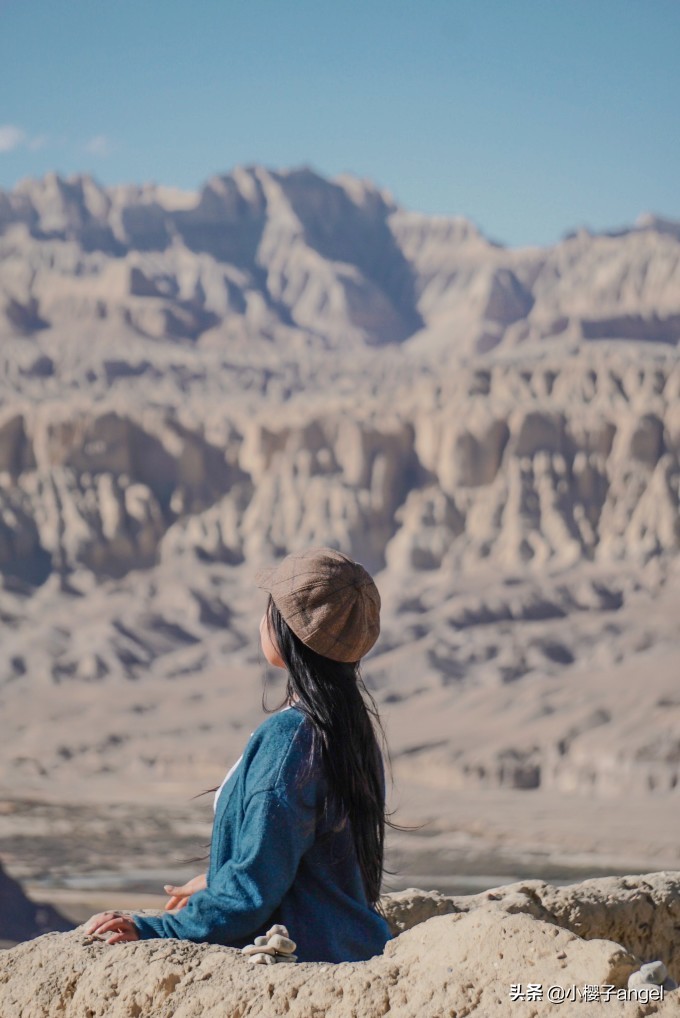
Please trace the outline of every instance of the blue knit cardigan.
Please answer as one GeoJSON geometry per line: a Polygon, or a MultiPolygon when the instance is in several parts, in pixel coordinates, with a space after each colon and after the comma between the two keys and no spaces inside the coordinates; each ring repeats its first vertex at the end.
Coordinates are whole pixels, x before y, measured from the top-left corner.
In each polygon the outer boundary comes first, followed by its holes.
{"type": "Polygon", "coordinates": [[[391,935],[387,923],[367,901],[349,824],[338,831],[316,814],[327,787],[319,761],[308,778],[301,782],[301,768],[310,755],[312,728],[304,713],[294,705],[291,709],[269,716],[252,734],[241,761],[221,791],[215,814],[206,889],[193,894],[185,907],[175,914],[132,917],[142,939],[165,937],[243,947],[276,923],[284,924],[297,944],[296,953],[300,961],[362,961],[382,952],[391,935]]]}

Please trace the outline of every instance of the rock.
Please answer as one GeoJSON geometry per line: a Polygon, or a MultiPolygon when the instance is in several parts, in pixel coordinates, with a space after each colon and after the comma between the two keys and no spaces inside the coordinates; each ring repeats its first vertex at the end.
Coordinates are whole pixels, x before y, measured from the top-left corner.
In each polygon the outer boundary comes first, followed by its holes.
{"type": "MultiPolygon", "coordinates": [[[[260,954],[276,955],[276,948],[267,942],[266,945],[260,945],[254,944],[245,946],[241,949],[243,954],[247,955],[256,956],[260,954]]],[[[263,938],[256,938],[259,940],[263,938]]]]}
{"type": "Polygon", "coordinates": [[[661,960],[646,963],[640,967],[640,972],[646,978],[655,983],[660,984],[664,982],[668,975],[667,968],[661,960]]]}
{"type": "Polygon", "coordinates": [[[484,294],[482,313],[484,318],[493,321],[497,321],[505,325],[510,324],[526,317],[533,306],[534,300],[530,293],[523,286],[512,271],[505,269],[497,269],[492,274],[490,278],[484,281],[484,285],[480,288],[480,292],[484,294]]]}
{"type": "Polygon", "coordinates": [[[73,929],[74,924],[50,905],[34,902],[25,895],[19,883],[11,878],[0,865],[0,940],[17,941],[28,940],[39,936],[49,931],[67,931],[73,929]]]}
{"type": "Polygon", "coordinates": [[[675,928],[677,920],[677,891],[680,884],[680,872],[664,872],[638,876],[593,878],[575,884],[557,888],[541,880],[526,880],[491,889],[476,895],[447,897],[436,891],[426,892],[414,888],[384,896],[381,901],[394,935],[419,925],[433,916],[474,912],[480,909],[511,914],[525,913],[542,922],[552,923],[583,938],[617,942],[632,956],[642,958],[656,955],[665,961],[652,963],[656,967],[652,971],[662,971],[659,964],[665,964],[672,975],[680,973],[680,951],[675,928]]]}
{"type": "Polygon", "coordinates": [[[268,963],[284,961],[288,962],[297,961],[297,956],[293,954],[297,945],[287,935],[286,926],[276,925],[270,929],[266,935],[256,937],[254,943],[242,948],[242,953],[248,956],[251,961],[258,960],[258,963],[262,963],[261,958],[266,955],[270,957],[272,961],[268,963]]]}
{"type": "Polygon", "coordinates": [[[662,961],[659,960],[643,964],[638,971],[631,974],[628,980],[628,988],[642,988],[650,986],[659,986],[663,987],[664,993],[672,991],[678,988],[678,983],[672,978],[668,974],[667,968],[662,961]]]}
{"type": "Polygon", "coordinates": [[[275,932],[274,934],[270,935],[268,941],[268,946],[274,950],[274,951],[289,955],[293,954],[296,948],[296,943],[289,938],[275,932]]]}
{"type": "Polygon", "coordinates": [[[397,935],[436,916],[459,911],[452,898],[448,897],[437,891],[424,892],[415,888],[411,888],[393,893],[381,899],[393,935],[397,935]]]}
{"type": "MultiPolygon", "coordinates": [[[[473,912],[434,917],[389,941],[384,954],[360,963],[286,965],[263,980],[251,965],[277,965],[271,955],[250,955],[250,964],[234,949],[172,940],[143,941],[120,948],[101,943],[84,944],[78,934],[50,935],[6,952],[0,977],[0,1014],[30,1013],[35,1018],[54,1014],[54,1002],[58,998],[61,1017],[71,1018],[106,1008],[111,1018],[131,1018],[133,1014],[163,1015],[188,1009],[207,1018],[247,1010],[252,1017],[320,1013],[332,1018],[361,1014],[363,1018],[376,1018],[388,1011],[399,1018],[438,1018],[455,1013],[477,1013],[492,1018],[507,1014],[512,984],[541,983],[547,993],[548,985],[610,985],[622,989],[638,961],[612,941],[586,940],[546,922],[521,914],[509,914],[481,908],[473,912]]],[[[556,1015],[571,1012],[544,999],[540,1004],[542,1013],[556,1015]]],[[[511,1005],[521,1015],[522,1003],[511,1005]]],[[[645,1013],[657,1014],[655,1003],[645,1013]]]]}
{"type": "MultiPolygon", "coordinates": [[[[148,431],[130,417],[106,411],[46,420],[39,415],[9,417],[0,428],[0,467],[16,479],[8,494],[14,504],[11,547],[6,552],[8,570],[36,571],[33,564],[38,554],[52,560],[53,570],[72,569],[82,564],[97,575],[122,575],[131,568],[154,563],[161,540],[176,516],[207,508],[238,479],[222,454],[205,441],[204,436],[158,418],[148,431]]],[[[0,501],[6,492],[0,487],[0,501]]]]}
{"type": "Polygon", "coordinates": [[[629,977],[627,985],[629,989],[637,989],[652,986],[658,986],[657,982],[644,974],[640,970],[631,974],[629,977]]]}
{"type": "Polygon", "coordinates": [[[249,963],[271,965],[276,963],[276,959],[272,953],[261,951],[249,955],[248,959],[249,963]]]}
{"type": "Polygon", "coordinates": [[[558,413],[550,413],[533,410],[528,412],[520,412],[513,428],[514,439],[512,451],[517,458],[534,456],[538,451],[543,450],[553,453],[563,452],[565,421],[563,416],[558,413]]]}
{"type": "Polygon", "coordinates": [[[214,332],[278,331],[303,343],[341,349],[407,342],[431,356],[443,348],[466,354],[567,336],[594,341],[611,338],[674,344],[680,334],[677,292],[677,224],[634,227],[617,237],[582,232],[549,248],[512,251],[487,240],[473,223],[461,217],[430,217],[398,208],[393,198],[370,182],[347,175],[332,182],[305,168],[280,172],[253,165],[210,179],[197,195],[159,186],[102,188],[85,174],[65,180],[56,174],[21,182],[12,192],[0,192],[0,220],[7,239],[3,326],[10,335],[32,335],[50,328],[59,335],[83,333],[111,318],[136,339],[140,333],[159,342],[208,340],[214,332]]]}

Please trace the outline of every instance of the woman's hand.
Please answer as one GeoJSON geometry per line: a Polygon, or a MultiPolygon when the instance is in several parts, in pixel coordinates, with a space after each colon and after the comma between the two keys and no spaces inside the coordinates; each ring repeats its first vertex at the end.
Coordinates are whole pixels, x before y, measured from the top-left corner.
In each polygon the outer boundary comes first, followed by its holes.
{"type": "Polygon", "coordinates": [[[113,934],[107,938],[107,943],[112,944],[120,942],[140,940],[140,934],[132,919],[117,912],[108,911],[94,915],[88,922],[86,928],[86,934],[100,936],[109,933],[113,934]]]}
{"type": "Polygon", "coordinates": [[[207,874],[203,873],[193,878],[181,886],[168,885],[164,885],[164,889],[170,897],[165,906],[165,911],[177,911],[186,906],[191,895],[206,888],[207,884],[207,874]]]}

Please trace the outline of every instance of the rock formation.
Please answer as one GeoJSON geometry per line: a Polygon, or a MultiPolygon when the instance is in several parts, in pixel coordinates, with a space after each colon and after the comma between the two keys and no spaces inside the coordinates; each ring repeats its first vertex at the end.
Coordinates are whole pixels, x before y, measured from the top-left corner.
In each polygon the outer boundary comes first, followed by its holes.
{"type": "Polygon", "coordinates": [[[645,959],[662,956],[670,973],[680,971],[680,945],[676,939],[680,903],[678,896],[679,873],[674,871],[622,877],[595,878],[557,888],[544,881],[528,880],[493,888],[475,895],[448,897],[438,893],[410,889],[385,896],[385,909],[395,936],[435,916],[461,912],[470,913],[481,909],[506,914],[524,914],[567,930],[585,940],[612,941],[621,945],[632,955],[645,959]]]}
{"type": "Polygon", "coordinates": [[[37,412],[9,415],[0,426],[0,465],[9,483],[2,493],[5,503],[3,543],[0,549],[0,567],[6,573],[39,585],[52,571],[63,576],[79,565],[100,576],[121,575],[134,568],[152,565],[156,561],[159,543],[172,522],[182,516],[200,512],[229,489],[233,498],[247,477],[230,463],[223,449],[213,447],[199,430],[187,430],[178,421],[158,419],[150,431],[142,423],[112,411],[97,413],[91,410],[62,416],[37,412]]]}
{"type": "Polygon", "coordinates": [[[33,1018],[105,1013],[113,1018],[238,1014],[307,1016],[320,1013],[333,1018],[359,1014],[368,1018],[376,1015],[417,1016],[534,1014],[577,1015],[589,1006],[629,1018],[677,1014],[678,990],[669,990],[661,1001],[627,992],[628,981],[644,961],[663,962],[671,974],[678,972],[677,938],[679,873],[657,873],[617,881],[609,879],[558,889],[537,881],[495,888],[477,897],[448,899],[438,894],[411,890],[383,901],[396,935],[382,955],[361,963],[260,966],[249,964],[247,957],[235,949],[163,939],[111,946],[84,936],[82,928],[66,935],[50,934],[5,953],[0,970],[0,1014],[30,1013],[33,1018]],[[560,1002],[555,996],[555,986],[566,997],[560,1002]]]}
{"type": "Polygon", "coordinates": [[[169,411],[63,406],[11,410],[0,423],[0,466],[8,482],[1,493],[7,505],[0,564],[5,571],[39,582],[53,570],[63,573],[81,566],[98,575],[116,575],[186,551],[230,563],[269,557],[311,542],[337,544],[377,569],[387,565],[396,572],[476,569],[482,560],[503,569],[561,567],[584,561],[614,563],[676,553],[680,545],[680,417],[680,370],[674,360],[641,367],[622,355],[618,362],[586,357],[572,367],[494,365],[483,372],[463,369],[392,393],[398,399],[387,413],[375,397],[359,406],[304,410],[302,406],[261,407],[259,420],[223,412],[191,426],[169,411]]]}
{"type": "Polygon", "coordinates": [[[29,899],[24,893],[19,883],[11,878],[0,866],[0,940],[15,941],[29,940],[51,931],[67,931],[72,929],[74,925],[50,905],[37,903],[29,899]]]}
{"type": "Polygon", "coordinates": [[[421,348],[441,348],[443,334],[457,335],[457,352],[477,352],[555,336],[678,343],[680,324],[677,225],[647,217],[628,230],[596,236],[583,229],[551,248],[506,249],[488,240],[464,217],[430,217],[400,209],[388,193],[348,175],[329,181],[306,168],[280,172],[249,165],[208,181],[198,195],[181,194],[159,187],[103,188],[86,175],[64,179],[53,173],[0,195],[0,254],[3,258],[4,332],[27,336],[62,330],[77,321],[79,326],[177,342],[211,342],[284,329],[322,347],[403,342],[410,337],[421,348]]]}

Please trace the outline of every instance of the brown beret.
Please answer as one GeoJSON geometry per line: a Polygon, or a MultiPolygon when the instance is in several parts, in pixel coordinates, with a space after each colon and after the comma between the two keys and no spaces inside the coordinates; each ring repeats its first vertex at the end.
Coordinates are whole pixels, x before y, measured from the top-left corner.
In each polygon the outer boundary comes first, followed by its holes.
{"type": "Polygon", "coordinates": [[[316,547],[289,554],[276,566],[259,570],[255,576],[257,586],[270,593],[282,617],[303,643],[319,654],[336,661],[356,662],[371,649],[379,636],[381,599],[374,581],[365,568],[340,551],[327,547],[316,547]]]}

